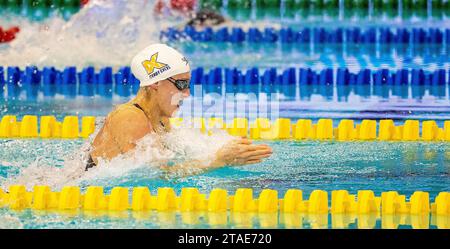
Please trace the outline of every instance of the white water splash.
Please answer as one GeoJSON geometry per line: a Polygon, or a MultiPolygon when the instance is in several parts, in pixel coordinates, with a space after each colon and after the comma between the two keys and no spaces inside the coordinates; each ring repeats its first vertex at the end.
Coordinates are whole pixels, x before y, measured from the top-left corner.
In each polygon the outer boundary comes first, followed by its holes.
{"type": "Polygon", "coordinates": [[[86,172],[85,167],[88,153],[91,141],[87,142],[80,148],[73,152],[72,155],[66,158],[62,167],[56,167],[53,165],[43,164],[40,160],[36,160],[30,165],[21,169],[18,176],[6,179],[2,186],[3,189],[7,189],[11,185],[19,184],[24,185],[30,190],[37,185],[46,185],[56,190],[60,189],[64,186],[73,185],[83,186],[86,182],[89,184],[94,184],[99,182],[110,185],[118,185],[121,178],[127,178],[135,175],[140,179],[154,179],[166,174],[158,167],[169,164],[195,160],[202,164],[209,164],[214,157],[215,154],[222,146],[234,138],[223,131],[215,131],[214,135],[210,136],[203,134],[197,129],[181,128],[177,128],[166,134],[159,137],[154,134],[150,134],[139,140],[135,149],[127,153],[118,156],[109,161],[100,160],[98,166],[90,169],[86,172]]]}
{"type": "Polygon", "coordinates": [[[4,214],[0,213],[0,229],[23,229],[24,227],[24,226],[18,217],[16,217],[10,214],[4,214]]]}
{"type": "Polygon", "coordinates": [[[89,180],[87,181],[102,179],[116,179],[132,172],[137,171],[139,176],[144,176],[148,178],[160,177],[164,173],[158,168],[161,166],[171,165],[194,160],[203,165],[207,165],[213,160],[216,153],[224,144],[233,138],[225,132],[217,132],[212,137],[201,133],[198,129],[179,128],[160,136],[151,133],[138,141],[136,148],[128,153],[120,155],[109,161],[99,161],[99,165],[86,173],[81,180],[89,180]]]}
{"type": "Polygon", "coordinates": [[[152,43],[159,42],[159,35],[162,28],[171,25],[171,21],[165,18],[163,23],[156,17],[153,11],[155,0],[134,1],[118,0],[91,0],[88,5],[71,17],[69,21],[65,21],[62,17],[55,17],[36,23],[25,19],[19,20],[14,24],[20,26],[21,30],[16,39],[4,47],[0,47],[0,65],[11,65],[23,67],[28,65],[65,67],[66,66],[76,66],[81,67],[92,65],[97,67],[108,66],[119,66],[128,65],[134,55],[142,49],[152,43]]]}

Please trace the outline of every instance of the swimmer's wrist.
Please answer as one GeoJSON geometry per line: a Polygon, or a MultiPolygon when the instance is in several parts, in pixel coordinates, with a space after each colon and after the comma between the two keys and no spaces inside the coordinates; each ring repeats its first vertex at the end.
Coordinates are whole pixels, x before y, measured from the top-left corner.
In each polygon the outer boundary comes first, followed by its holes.
{"type": "Polygon", "coordinates": [[[210,163],[209,167],[212,168],[220,168],[225,166],[227,164],[222,160],[221,160],[218,158],[215,159],[215,160],[210,163]]]}

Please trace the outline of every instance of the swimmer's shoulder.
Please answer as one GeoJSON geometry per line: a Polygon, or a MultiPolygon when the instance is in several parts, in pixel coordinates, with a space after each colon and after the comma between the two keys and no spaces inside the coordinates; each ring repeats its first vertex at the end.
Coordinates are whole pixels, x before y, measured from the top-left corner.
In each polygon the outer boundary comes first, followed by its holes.
{"type": "Polygon", "coordinates": [[[136,107],[130,103],[126,103],[118,106],[108,115],[107,120],[109,124],[110,128],[114,128],[119,131],[129,131],[129,130],[145,132],[151,132],[152,128],[150,123],[147,117],[144,112],[136,107]]]}
{"type": "Polygon", "coordinates": [[[128,102],[128,103],[121,104],[115,107],[113,111],[112,111],[108,114],[107,119],[117,119],[117,116],[121,117],[128,116],[133,116],[136,118],[146,118],[145,114],[141,110],[137,108],[132,104],[128,102]]]}

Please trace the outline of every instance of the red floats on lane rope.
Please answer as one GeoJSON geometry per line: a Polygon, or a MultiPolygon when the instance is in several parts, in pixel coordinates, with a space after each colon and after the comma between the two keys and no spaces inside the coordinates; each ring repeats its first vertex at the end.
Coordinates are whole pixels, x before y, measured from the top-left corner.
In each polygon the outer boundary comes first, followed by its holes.
{"type": "Polygon", "coordinates": [[[12,27],[7,30],[3,30],[1,26],[0,29],[0,43],[6,43],[11,41],[15,39],[16,36],[15,36],[20,30],[20,28],[16,26],[15,26],[13,27],[12,27]]]}
{"type": "Polygon", "coordinates": [[[171,0],[170,3],[171,8],[174,9],[182,11],[186,11],[193,10],[196,2],[196,0],[171,0]]]}

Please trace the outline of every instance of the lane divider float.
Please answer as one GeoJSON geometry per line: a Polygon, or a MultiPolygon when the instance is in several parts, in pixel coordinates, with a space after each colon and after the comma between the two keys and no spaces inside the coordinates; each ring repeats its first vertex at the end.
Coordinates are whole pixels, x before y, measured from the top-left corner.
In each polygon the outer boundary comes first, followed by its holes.
{"type": "Polygon", "coordinates": [[[245,30],[240,27],[224,27],[218,28],[206,27],[201,29],[197,29],[192,26],[186,26],[184,29],[170,28],[160,33],[161,39],[167,39],[168,41],[189,40],[196,42],[220,42],[241,43],[245,42],[252,43],[275,43],[279,42],[283,44],[307,44],[312,43],[317,44],[330,43],[341,44],[345,43],[352,44],[450,44],[450,29],[431,28],[427,29],[421,28],[401,28],[371,27],[362,29],[358,27],[337,28],[333,29],[317,27],[313,28],[306,27],[301,29],[299,28],[290,28],[290,27],[278,29],[267,27],[262,30],[255,27],[251,27],[245,30]]]}
{"type": "Polygon", "coordinates": [[[380,213],[384,215],[403,214],[409,214],[416,215],[433,213],[437,215],[450,215],[450,192],[440,192],[434,199],[434,203],[430,202],[429,192],[415,191],[408,199],[396,191],[383,192],[377,197],[372,190],[359,190],[356,194],[352,194],[345,190],[334,190],[330,193],[323,190],[313,190],[310,194],[308,199],[304,199],[302,190],[296,189],[288,189],[280,200],[278,191],[264,188],[256,199],[251,188],[240,188],[235,191],[234,195],[230,195],[226,190],[217,188],[212,190],[208,195],[202,193],[196,188],[182,188],[178,197],[173,188],[162,187],[157,189],[157,195],[152,195],[148,187],[113,187],[109,194],[104,194],[104,188],[100,186],[89,186],[83,194],[78,186],[65,186],[58,192],[53,192],[49,186],[36,186],[29,193],[24,185],[11,185],[8,192],[0,189],[0,206],[16,210],[26,209],[43,210],[86,210],[97,211],[101,210],[116,211],[146,211],[150,210],[163,211],[178,211],[185,212],[196,211],[219,212],[229,211],[234,212],[258,212],[265,213],[280,212],[287,213],[342,214],[346,213],[361,214],[380,213]]]}
{"type": "MultiPolygon", "coordinates": [[[[251,8],[262,9],[270,9],[283,8],[283,4],[287,10],[287,8],[297,10],[308,9],[313,8],[319,10],[339,9],[339,0],[332,0],[328,1],[318,0],[284,0],[286,1],[278,0],[256,0],[253,5],[251,0],[228,0],[226,5],[224,0],[200,0],[200,6],[204,8],[210,8],[219,9],[222,7],[226,7],[230,9],[237,8],[243,8],[247,9],[251,8]]],[[[403,10],[427,10],[428,0],[419,0],[415,1],[409,0],[375,0],[371,2],[373,10],[381,11],[396,10],[400,8],[403,10]]],[[[343,0],[343,6],[345,10],[356,10],[369,9],[369,0],[343,0]]],[[[450,6],[449,2],[444,0],[432,0],[430,6],[433,10],[445,9],[450,6]]]]}
{"type": "Polygon", "coordinates": [[[38,116],[34,115],[24,115],[20,121],[13,115],[4,115],[0,122],[0,138],[41,138],[46,139],[53,138],[75,139],[82,138],[88,138],[95,130],[95,117],[91,116],[87,116],[81,117],[81,131],[79,125],[79,120],[78,116],[66,116],[61,123],[53,116],[41,116],[38,124],[38,116]]]}
{"type": "MultiPolygon", "coordinates": [[[[341,141],[435,141],[446,142],[450,141],[450,121],[444,121],[443,127],[439,127],[435,120],[426,120],[421,122],[417,120],[405,120],[402,125],[395,125],[394,121],[389,119],[377,120],[364,119],[359,123],[350,119],[341,119],[336,127],[332,119],[320,119],[315,123],[309,119],[299,119],[295,121],[285,118],[278,118],[272,122],[267,118],[257,118],[251,122],[246,118],[234,118],[229,124],[222,118],[192,118],[188,119],[178,118],[171,118],[170,122],[173,127],[179,127],[200,129],[201,132],[210,135],[219,129],[224,130],[231,135],[247,137],[252,139],[275,140],[281,140],[285,139],[296,140],[341,141]]],[[[17,117],[12,115],[6,115],[1,118],[0,127],[0,138],[62,138],[69,139],[88,138],[95,130],[95,117],[91,116],[81,117],[81,130],[79,124],[80,117],[75,116],[66,116],[61,123],[53,116],[45,116],[25,115],[19,122],[17,117]]]]}
{"type": "Polygon", "coordinates": [[[85,5],[90,1],[88,0],[22,0],[2,0],[4,1],[0,1],[0,9],[5,8],[25,8],[29,9],[48,8],[60,8],[77,7],[81,7],[85,5]]]}
{"type": "MultiPolygon", "coordinates": [[[[329,86],[338,85],[403,85],[420,86],[424,85],[437,86],[447,85],[450,81],[450,70],[442,69],[437,69],[433,71],[425,71],[421,69],[400,69],[396,70],[382,69],[374,70],[362,69],[357,72],[352,72],[347,68],[327,68],[315,71],[310,68],[296,68],[292,67],[281,70],[274,68],[261,69],[256,67],[245,69],[215,67],[208,70],[202,67],[198,67],[191,70],[191,85],[202,84],[220,85],[224,83],[228,86],[239,85],[265,86],[272,85],[325,85],[329,86]]],[[[130,67],[122,67],[113,73],[112,67],[103,67],[97,73],[94,67],[87,67],[79,71],[74,67],[66,67],[61,71],[51,67],[45,67],[41,70],[35,66],[29,66],[22,70],[18,67],[9,66],[5,69],[0,65],[0,92],[5,84],[7,88],[13,87],[28,88],[43,85],[44,95],[51,94],[51,91],[56,91],[50,86],[63,87],[75,86],[75,91],[78,84],[80,94],[90,96],[94,95],[95,91],[100,94],[112,93],[112,86],[126,86],[135,90],[139,89],[139,81],[131,72],[130,67]]]]}

